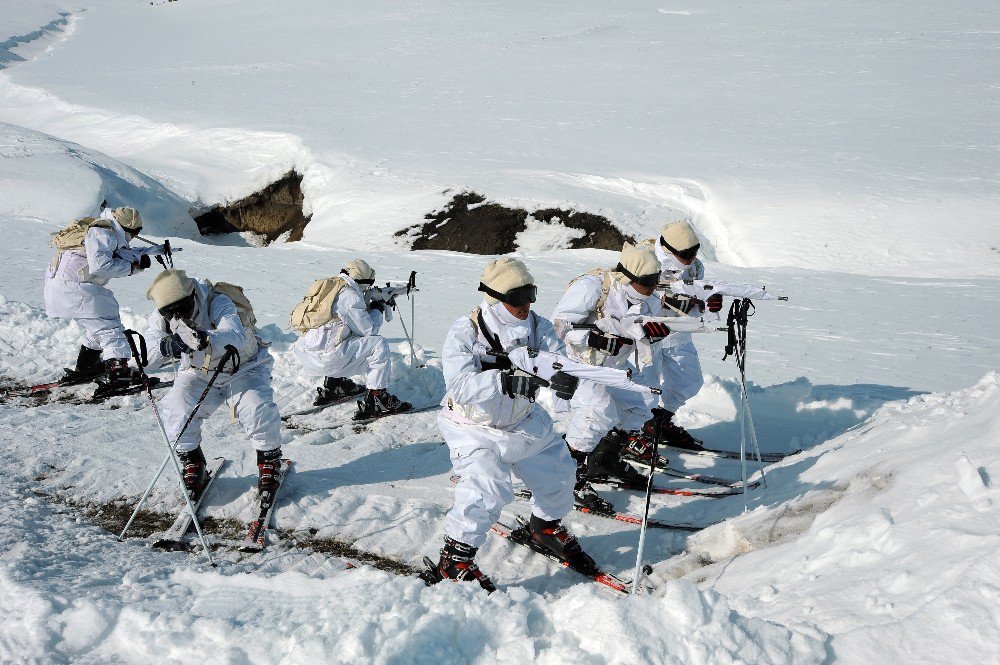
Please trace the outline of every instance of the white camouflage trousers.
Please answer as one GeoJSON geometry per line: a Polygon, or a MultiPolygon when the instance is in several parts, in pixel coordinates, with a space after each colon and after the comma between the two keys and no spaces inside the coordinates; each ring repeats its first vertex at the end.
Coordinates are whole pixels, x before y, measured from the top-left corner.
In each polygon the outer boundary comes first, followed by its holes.
{"type": "Polygon", "coordinates": [[[576,467],[563,440],[554,430],[549,415],[536,406],[530,415],[512,430],[502,430],[451,420],[446,409],[438,416],[438,424],[449,447],[454,473],[460,477],[455,490],[454,505],[446,517],[445,534],[449,537],[478,549],[484,542],[488,531],[500,516],[502,508],[514,499],[511,472],[520,478],[532,493],[531,508],[533,514],[544,520],[560,520],[572,509],[576,467]]]}
{"type": "Polygon", "coordinates": [[[662,349],[658,359],[659,383],[662,390],[661,403],[666,410],[675,412],[686,402],[699,392],[704,382],[701,366],[697,350],[693,342],[689,341],[679,345],[662,349]]]}
{"type": "MultiPolygon", "coordinates": [[[[273,391],[271,385],[271,368],[274,360],[269,356],[250,368],[240,370],[232,377],[224,373],[220,374],[192,421],[176,443],[176,452],[189,452],[200,445],[202,423],[225,402],[234,408],[235,414],[255,449],[261,451],[273,450],[280,447],[280,416],[278,408],[273,399],[273,391]]],[[[178,372],[174,383],[160,403],[165,430],[170,441],[174,442],[208,383],[211,375],[199,370],[189,369],[178,372]]]]}
{"type": "Polygon", "coordinates": [[[132,354],[124,333],[124,328],[120,319],[116,318],[79,318],[75,319],[80,326],[84,328],[85,334],[81,344],[89,348],[102,351],[102,359],[106,360],[114,358],[130,358],[132,354]]]}
{"type": "Polygon", "coordinates": [[[387,339],[378,335],[363,337],[350,337],[331,349],[316,349],[308,347],[302,338],[292,346],[292,350],[303,366],[304,373],[313,376],[348,377],[360,374],[366,374],[366,387],[370,389],[383,389],[389,387],[391,380],[391,355],[387,339]]]}
{"type": "Polygon", "coordinates": [[[657,403],[657,396],[650,393],[641,393],[613,388],[588,381],[581,381],[577,390],[570,402],[572,413],[566,436],[567,443],[575,450],[588,453],[593,451],[601,439],[612,429],[616,427],[626,431],[639,429],[652,415],[652,409],[657,403]]]}

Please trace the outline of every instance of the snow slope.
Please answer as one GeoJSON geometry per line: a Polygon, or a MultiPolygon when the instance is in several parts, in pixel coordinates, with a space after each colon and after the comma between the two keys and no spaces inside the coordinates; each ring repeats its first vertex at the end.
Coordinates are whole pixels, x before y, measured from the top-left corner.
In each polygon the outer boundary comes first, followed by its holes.
{"type": "MultiPolygon", "coordinates": [[[[767,0],[749,5],[713,0],[691,8],[643,2],[613,7],[593,0],[549,8],[518,2],[493,7],[405,2],[377,8],[365,3],[178,2],[155,5],[88,0],[71,10],[73,33],[43,56],[0,73],[0,119],[86,145],[145,170],[193,202],[212,203],[247,193],[294,164],[306,175],[305,192],[315,216],[306,237],[311,243],[375,248],[441,202],[445,188],[473,187],[498,200],[527,205],[572,205],[609,215],[631,233],[650,234],[673,213],[691,214],[719,259],[736,265],[809,267],[869,274],[917,275],[960,264],[963,275],[1000,275],[997,199],[1000,94],[990,76],[1000,63],[995,25],[999,11],[995,3],[967,0],[948,3],[786,2],[767,0]],[[945,240],[936,237],[942,223],[958,231],[945,240]]],[[[33,2],[6,0],[14,15],[33,2]]]]}
{"type": "MultiPolygon", "coordinates": [[[[656,498],[654,519],[720,523],[696,534],[654,530],[645,544],[657,587],[653,595],[624,600],[493,536],[479,560],[502,589],[491,597],[460,584],[431,587],[317,550],[332,539],[409,566],[436,555],[451,497],[450,464],[431,412],[381,421],[363,429],[284,430],[283,448],[296,464],[274,518],[280,532],[262,556],[222,550],[215,570],[198,554],[152,552],[138,539],[120,543],[88,518],[91,510],[122,510],[136,500],[165,452],[147,401],[137,395],[97,407],[13,400],[0,407],[0,657],[2,662],[608,662],[735,663],[998,662],[1000,414],[997,166],[996,7],[989,3],[755,3],[530,5],[282,3],[183,0],[155,5],[87,0],[74,4],[2,0],[0,7],[0,171],[0,381],[42,381],[73,360],[81,329],[41,312],[41,276],[51,255],[47,235],[106,198],[142,207],[151,234],[185,247],[177,262],[192,274],[245,285],[275,356],[275,393],[284,412],[309,404],[315,383],[302,376],[288,350],[287,314],[309,283],[360,254],[386,279],[418,272],[414,352],[426,367],[411,373],[401,325],[389,323],[395,391],[420,406],[436,403],[443,389],[437,353],[449,323],[476,305],[475,281],[487,257],[399,250],[389,236],[447,199],[446,188],[471,187],[517,205],[558,204],[604,213],[630,231],[650,235],[672,211],[691,215],[705,238],[710,275],[765,284],[791,301],[761,304],[750,324],[749,394],[762,447],[770,451],[807,450],[767,469],[766,487],[742,499],[656,498]],[[311,223],[305,242],[254,249],[237,237],[199,243],[186,210],[247,194],[293,167],[303,173],[311,223]]],[[[222,411],[205,424],[205,450],[231,460],[207,506],[213,540],[231,537],[248,514],[255,470],[252,450],[222,411]]],[[[699,336],[707,386],[677,417],[713,446],[738,446],[738,389],[718,335],[699,336]]],[[[575,513],[566,518],[587,549],[612,572],[630,577],[638,534],[632,525],[575,513]]],[[[521,252],[541,287],[538,311],[549,313],[570,277],[615,260],[610,252],[521,252]]],[[[151,273],[113,283],[128,326],[141,325],[151,273]]],[[[736,478],[739,464],[671,455],[671,466],[736,478]]],[[[161,479],[150,508],[170,515],[180,507],[174,484],[161,479]]],[[[639,493],[603,492],[621,511],[641,512],[639,493]]],[[[350,405],[310,419],[314,425],[347,421],[350,405]]],[[[514,502],[503,516],[527,515],[527,504],[514,502]]]]}
{"type": "MultiPolygon", "coordinates": [[[[434,552],[451,491],[447,453],[428,413],[371,425],[366,431],[286,432],[284,449],[297,463],[276,516],[285,542],[259,558],[220,553],[221,568],[210,571],[199,556],[150,552],[137,543],[121,545],[75,513],[32,497],[34,491],[68,502],[100,504],[136,496],[164,451],[143,398],[119,399],[120,408],[0,404],[6,443],[1,467],[11,470],[0,505],[3,539],[16,544],[0,558],[0,588],[7,599],[0,646],[16,657],[138,662],[153,658],[188,659],[211,651],[230,661],[347,662],[485,662],[561,662],[602,657],[608,662],[826,662],[869,662],[873,654],[906,662],[988,662],[1000,654],[995,608],[1000,579],[994,554],[1000,535],[998,511],[1000,375],[992,372],[971,389],[889,402],[860,424],[768,470],[767,489],[751,495],[751,512],[740,517],[740,497],[719,500],[666,498],[655,501],[653,515],[659,519],[728,520],[693,536],[653,530],[646,547],[659,588],[654,597],[626,603],[500,540],[492,539],[482,551],[482,563],[504,589],[490,598],[468,587],[424,589],[418,581],[368,569],[345,570],[338,560],[287,547],[294,539],[335,537],[368,551],[412,563],[434,552]],[[261,633],[273,639],[259,648],[246,646],[261,633]]],[[[219,414],[207,426],[206,449],[234,460],[206,511],[211,517],[246,517],[254,469],[251,451],[219,414]]],[[[615,571],[628,575],[635,551],[635,527],[574,514],[569,519],[588,550],[615,571]]],[[[70,330],[15,303],[5,302],[2,336],[53,351],[71,344],[70,330]]],[[[759,427],[783,410],[816,408],[779,388],[754,400],[759,427]]],[[[278,393],[286,396],[297,388],[280,341],[276,344],[278,393]]],[[[153,506],[168,512],[177,508],[176,489],[162,481],[153,496],[153,506]]],[[[397,364],[397,391],[419,399],[422,387],[397,364]]],[[[642,501],[613,492],[604,494],[624,510],[638,511],[642,501]]],[[[737,462],[708,465],[715,475],[738,476],[737,462]]],[[[422,373],[432,390],[439,389],[435,361],[422,373]]],[[[684,457],[671,457],[672,465],[704,466],[684,457]]],[[[526,506],[515,502],[504,514],[525,514],[526,506]]],[[[347,407],[329,415],[334,421],[347,418],[347,407]]],[[[57,365],[38,361],[51,374],[57,365]]]]}
{"type": "MultiPolygon", "coordinates": [[[[750,324],[750,397],[765,450],[813,449],[767,471],[767,489],[750,496],[751,512],[741,518],[742,500],[663,497],[653,502],[654,519],[723,523],[696,535],[651,531],[646,550],[661,588],[653,598],[627,603],[497,539],[486,544],[480,561],[505,591],[486,600],[473,589],[423,589],[418,582],[370,569],[345,570],[341,559],[291,546],[330,537],[413,566],[436,552],[452,489],[448,457],[430,412],[383,421],[364,430],[285,431],[283,449],[297,464],[274,518],[283,535],[267,554],[248,559],[223,551],[219,570],[209,570],[200,556],[148,552],[137,543],[119,544],[71,507],[133,503],[164,453],[146,400],[131,396],[108,406],[0,404],[6,495],[0,504],[5,541],[21,543],[0,559],[5,618],[0,644],[14,658],[141,662],[154,658],[188,659],[210,652],[230,661],[347,662],[583,660],[689,662],[864,662],[871,652],[885,658],[923,652],[940,642],[974,662],[990,648],[989,596],[1000,577],[976,561],[996,548],[996,374],[990,374],[976,388],[943,395],[987,373],[996,356],[997,280],[886,279],[791,270],[754,271],[710,265],[730,279],[763,278],[792,301],[762,304],[750,324]],[[958,641],[940,636],[940,617],[924,608],[928,594],[940,594],[982,638],[958,641]],[[940,575],[942,552],[931,547],[940,535],[972,529],[974,534],[948,550],[952,573],[940,575]],[[901,643],[885,642],[874,627],[892,618],[901,643]],[[259,652],[246,647],[259,635],[279,636],[259,652]],[[972,514],[961,506],[967,494],[987,510],[972,514]],[[942,506],[925,533],[927,502],[942,506]],[[940,441],[962,440],[964,459],[940,441]],[[30,494],[57,497],[55,506],[30,494]]],[[[275,388],[284,412],[309,404],[314,383],[300,374],[287,346],[295,337],[283,331],[289,309],[311,279],[344,263],[353,253],[292,244],[270,249],[174,241],[186,248],[177,258],[191,273],[245,284],[276,357],[275,388]]],[[[71,361],[81,330],[41,313],[38,279],[51,253],[44,243],[54,222],[3,217],[10,247],[0,285],[0,375],[31,381],[49,378],[71,361]]],[[[406,368],[408,348],[396,321],[385,328],[395,351],[393,389],[419,406],[434,403],[443,387],[436,352],[448,323],[475,303],[474,284],[485,258],[443,253],[364,253],[384,278],[418,271],[417,357],[429,366],[413,375],[406,368]]],[[[735,447],[738,394],[731,362],[720,362],[723,336],[702,336],[707,387],[678,417],[714,446],[735,447]]],[[[222,412],[206,424],[205,450],[232,459],[205,514],[217,519],[247,519],[254,453],[222,412]]],[[[629,576],[635,554],[636,530],[626,524],[575,514],[568,518],[586,548],[614,572],[629,576]]],[[[604,252],[551,252],[524,256],[542,284],[541,312],[550,310],[566,277],[613,258],[604,252]]],[[[141,326],[151,273],[117,282],[126,325],[141,326]]],[[[111,169],[94,173],[94,190],[55,189],[47,202],[64,216],[92,197],[111,169]]],[[[62,143],[30,134],[34,149],[50,145],[52,175],[100,160],[54,149],[62,143]]],[[[738,463],[670,457],[672,465],[736,478],[738,463]]],[[[168,513],[179,508],[174,484],[163,479],[152,495],[151,508],[168,513]]],[[[643,507],[638,493],[604,492],[619,510],[636,513],[643,507]]],[[[350,405],[311,420],[318,424],[347,420],[350,405]]],[[[515,501],[504,516],[526,515],[527,505],[515,501]]]]}

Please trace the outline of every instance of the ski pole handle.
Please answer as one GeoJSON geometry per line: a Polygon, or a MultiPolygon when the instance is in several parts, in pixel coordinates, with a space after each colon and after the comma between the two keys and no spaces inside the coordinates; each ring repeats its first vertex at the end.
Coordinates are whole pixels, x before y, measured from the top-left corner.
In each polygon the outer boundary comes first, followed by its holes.
{"type": "Polygon", "coordinates": [[[144,336],[134,330],[126,330],[125,335],[132,353],[140,370],[148,366],[147,346],[144,336]],[[138,338],[139,341],[138,348],[133,338],[138,338]]]}
{"type": "Polygon", "coordinates": [[[242,364],[240,354],[234,345],[225,345],[225,353],[219,367],[216,371],[216,375],[220,371],[227,361],[232,360],[232,368],[231,373],[236,373],[242,364]]]}

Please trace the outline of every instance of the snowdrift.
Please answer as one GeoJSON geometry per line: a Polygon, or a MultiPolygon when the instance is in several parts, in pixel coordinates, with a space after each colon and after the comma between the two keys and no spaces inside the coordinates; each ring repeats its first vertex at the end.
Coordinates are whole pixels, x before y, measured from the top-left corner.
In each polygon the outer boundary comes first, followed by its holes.
{"type": "MultiPolygon", "coordinates": [[[[292,545],[306,536],[337,538],[372,553],[415,565],[423,555],[435,555],[442,516],[450,504],[449,463],[430,413],[390,419],[365,431],[287,432],[284,450],[297,461],[286,499],[275,513],[283,544],[257,560],[224,554],[220,570],[205,569],[202,557],[149,551],[137,541],[121,544],[79,515],[84,506],[133,501],[163,452],[143,398],[121,398],[117,408],[0,403],[4,467],[17,469],[1,503],[3,538],[19,544],[0,560],[0,592],[8,600],[1,645],[16,654],[56,654],[138,662],[159,657],[193,659],[209,650],[240,661],[262,633],[273,637],[254,656],[298,662],[510,662],[602,659],[608,661],[822,663],[832,655],[851,663],[876,655],[908,661],[956,656],[975,663],[998,652],[994,608],[1000,581],[994,554],[1000,534],[995,481],[1000,471],[1000,374],[991,373],[970,389],[887,402],[861,421],[804,420],[797,441],[807,446],[831,425],[844,432],[766,470],[767,489],[751,495],[751,512],[741,516],[741,499],[664,500],[654,507],[655,517],[724,522],[692,536],[653,532],[647,546],[658,588],[652,597],[621,599],[503,541],[490,540],[481,562],[503,589],[489,598],[472,587],[445,585],[426,590],[415,578],[401,577],[292,545]]],[[[0,337],[39,346],[36,364],[16,365],[11,347],[0,351],[1,373],[25,378],[53,374],[57,364],[44,358],[71,344],[75,328],[18,303],[3,301],[0,337]]],[[[206,424],[206,450],[235,460],[207,512],[221,524],[246,512],[253,471],[252,454],[221,413],[206,424]]],[[[574,514],[570,518],[585,547],[616,572],[629,573],[636,540],[635,528],[574,514]]],[[[816,411],[815,394],[800,381],[775,391],[757,387],[751,394],[762,433],[790,410],[816,411]]],[[[406,348],[394,360],[395,388],[414,401],[442,390],[434,359],[415,375],[406,370],[406,348]]],[[[265,333],[274,343],[278,396],[311,390],[294,372],[286,347],[292,337],[271,326],[265,333]]],[[[714,395],[715,413],[693,406],[691,419],[725,427],[734,404],[714,395]]],[[[168,513],[177,509],[176,489],[164,481],[154,493],[153,507],[168,513]]],[[[716,461],[712,474],[737,476],[737,462],[716,461]]],[[[728,394],[727,381],[711,377],[708,389],[728,394]]],[[[671,465],[699,464],[680,455],[671,465]]],[[[525,511],[516,501],[507,515],[525,511]]],[[[618,504],[627,498],[607,493],[618,504]]]]}

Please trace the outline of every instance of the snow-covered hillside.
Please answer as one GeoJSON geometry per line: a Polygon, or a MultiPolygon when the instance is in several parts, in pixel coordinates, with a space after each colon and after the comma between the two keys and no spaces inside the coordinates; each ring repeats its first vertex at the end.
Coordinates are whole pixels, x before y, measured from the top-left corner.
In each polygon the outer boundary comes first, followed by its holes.
{"type": "MultiPolygon", "coordinates": [[[[166,451],[149,406],[141,395],[90,406],[13,399],[0,408],[0,662],[761,663],[1000,662],[1000,492],[1000,337],[1000,199],[1000,93],[993,79],[1000,63],[996,3],[732,2],[539,5],[189,0],[155,2],[0,0],[0,382],[49,380],[74,360],[81,328],[43,315],[40,281],[51,255],[48,235],[105,200],[142,209],[148,234],[183,247],[176,263],[194,275],[244,284],[275,358],[274,391],[284,413],[310,403],[314,388],[291,353],[288,314],[311,281],[362,255],[384,280],[418,274],[414,329],[419,370],[408,369],[409,345],[397,320],[385,328],[393,348],[393,390],[419,407],[437,404],[444,389],[438,354],[449,324],[477,304],[476,282],[487,256],[408,251],[393,236],[465,188],[526,208],[555,205],[604,214],[629,233],[648,238],[673,215],[689,215],[703,236],[710,276],[765,284],[789,302],[761,302],[749,326],[749,396],[762,449],[802,452],[766,469],[766,485],[743,498],[656,497],[651,517],[713,525],[697,533],[652,529],[645,545],[656,589],[648,596],[624,599],[495,536],[478,558],[502,590],[489,596],[466,585],[425,586],[406,571],[437,555],[453,493],[449,457],[432,411],[379,421],[362,429],[284,430],[282,446],[296,464],[274,516],[278,535],[260,556],[220,549],[216,569],[200,554],[154,552],[141,537],[120,544],[108,530],[137,499],[166,451]],[[201,239],[188,212],[248,195],[293,169],[302,174],[309,225],[303,242],[254,248],[238,236],[201,239]]],[[[205,451],[230,460],[205,511],[211,540],[231,539],[247,516],[256,469],[252,450],[223,408],[205,424],[205,451]]],[[[732,359],[722,362],[723,334],[699,335],[706,385],[677,418],[713,447],[737,448],[739,391],[732,359]]],[[[569,278],[616,260],[611,251],[520,251],[540,286],[537,310],[548,316],[569,278]]],[[[611,572],[630,577],[638,538],[636,526],[574,512],[567,519],[587,550],[611,572]]],[[[127,327],[142,325],[151,272],[112,283],[127,327]]],[[[160,480],[138,533],[147,534],[181,505],[174,480],[160,480]]],[[[671,466],[737,478],[739,463],[671,455],[671,466]]],[[[620,512],[642,513],[641,494],[605,491],[620,512]]],[[[344,404],[312,422],[346,421],[353,407],[344,404]]],[[[527,504],[514,501],[503,516],[527,515],[527,504]]],[[[663,477],[660,483],[690,489],[697,483],[663,477]]]]}
{"type": "MultiPolygon", "coordinates": [[[[589,0],[565,7],[516,2],[494,7],[404,2],[376,8],[365,2],[295,3],[213,1],[146,4],[88,0],[77,7],[50,3],[51,18],[29,0],[5,0],[6,14],[26,14],[39,26],[67,12],[65,31],[41,56],[0,73],[0,119],[75,141],[144,169],[189,200],[212,203],[246,194],[294,166],[300,170],[314,218],[306,239],[339,247],[377,247],[436,207],[444,188],[474,188],[493,198],[520,204],[570,204],[610,216],[632,234],[651,233],[671,208],[692,214],[721,260],[741,265],[825,268],[868,274],[911,275],[957,264],[973,275],[1000,275],[997,199],[1000,96],[992,77],[1000,65],[997,4],[980,0],[908,3],[759,1],[750,5],[713,0],[688,7],[643,1],[620,6],[589,0]],[[962,232],[938,239],[938,228],[962,221],[962,232]]],[[[24,17],[6,31],[27,36],[33,29],[24,17]]]]}

